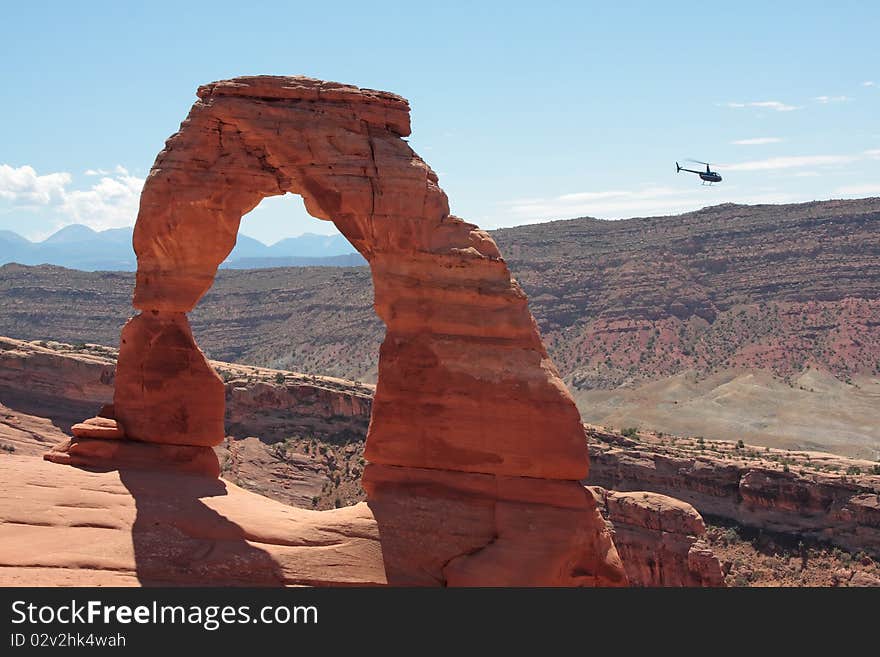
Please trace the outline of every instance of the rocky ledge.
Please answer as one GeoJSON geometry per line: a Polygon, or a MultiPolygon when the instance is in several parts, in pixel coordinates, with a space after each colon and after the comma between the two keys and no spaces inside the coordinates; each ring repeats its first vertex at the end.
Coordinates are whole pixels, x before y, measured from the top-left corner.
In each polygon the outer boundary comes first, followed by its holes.
{"type": "Polygon", "coordinates": [[[597,486],[589,486],[612,533],[613,540],[623,563],[630,586],[650,587],[713,587],[724,586],[724,575],[721,564],[707,541],[706,527],[701,516],[690,504],[668,496],[644,491],[630,492],[609,491],[597,486]]]}
{"type": "Polygon", "coordinates": [[[672,496],[689,503],[705,516],[729,519],[741,525],[786,534],[792,534],[829,543],[853,552],[862,551],[875,557],[880,555],[880,470],[875,463],[844,458],[821,452],[794,452],[698,438],[686,438],[643,432],[631,438],[597,427],[587,425],[591,462],[589,483],[618,491],[646,490],[672,496]]]}

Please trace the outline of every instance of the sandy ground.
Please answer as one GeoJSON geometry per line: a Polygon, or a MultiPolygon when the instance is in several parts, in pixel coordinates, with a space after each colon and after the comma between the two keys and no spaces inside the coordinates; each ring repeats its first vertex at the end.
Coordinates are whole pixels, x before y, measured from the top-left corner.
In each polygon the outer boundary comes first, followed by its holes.
{"type": "Polygon", "coordinates": [[[861,377],[848,384],[822,372],[808,369],[789,384],[768,374],[729,370],[702,379],[690,372],[633,387],[624,387],[613,390],[573,391],[584,421],[593,424],[619,428],[634,426],[655,431],[733,441],[740,440],[755,445],[786,449],[827,451],[855,458],[880,459],[880,377],[861,377]]]}

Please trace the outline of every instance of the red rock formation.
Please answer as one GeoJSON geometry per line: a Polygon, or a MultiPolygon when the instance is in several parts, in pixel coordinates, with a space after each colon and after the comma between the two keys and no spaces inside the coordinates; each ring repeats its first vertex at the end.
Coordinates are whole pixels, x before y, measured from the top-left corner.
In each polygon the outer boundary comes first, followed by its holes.
{"type": "MultiPolygon", "coordinates": [[[[365,437],[369,422],[374,386],[336,378],[301,374],[210,360],[210,366],[222,374],[225,381],[226,434],[235,438],[257,436],[268,443],[298,434],[336,441],[365,437]]],[[[35,343],[0,337],[0,402],[19,412],[23,411],[35,417],[47,417],[69,435],[82,417],[100,407],[99,417],[113,420],[117,414],[112,404],[105,403],[113,399],[117,350],[92,344],[80,347],[56,342],[35,343]]],[[[57,443],[67,438],[59,431],[57,443]]],[[[48,431],[40,430],[37,434],[45,437],[48,431]]],[[[0,425],[4,422],[5,415],[0,414],[0,425]]]]}
{"type": "MultiPolygon", "coordinates": [[[[332,511],[316,512],[288,506],[242,489],[232,483],[208,477],[150,469],[124,469],[101,472],[57,466],[32,457],[8,456],[0,457],[0,586],[79,586],[196,585],[200,586],[367,585],[386,584],[378,526],[365,503],[332,511]]],[[[171,446],[147,445],[164,451],[171,446]]],[[[104,445],[121,441],[92,441],[104,445]]]]}
{"type": "MultiPolygon", "coordinates": [[[[377,463],[510,475],[577,479],[586,475],[586,460],[578,413],[544,349],[522,291],[512,278],[491,237],[476,227],[448,214],[448,202],[433,172],[401,138],[409,134],[408,104],[399,96],[304,78],[254,77],[204,85],[189,116],[159,155],[144,188],[133,241],[139,261],[134,306],[144,311],[188,312],[211,285],[217,268],[235,244],[240,218],[267,196],[293,192],[302,195],[310,214],[333,222],[370,263],[374,281],[376,310],[388,328],[380,354],[379,375],[367,457],[377,463]]],[[[127,418],[135,415],[158,422],[162,400],[151,413],[120,384],[116,397],[119,416],[136,438],[155,441],[127,418]]],[[[158,372],[167,390],[183,389],[182,373],[158,372]]],[[[118,376],[126,382],[139,363],[129,364],[123,347],[118,376]]],[[[171,433],[186,435],[193,427],[181,425],[171,433]]]]}
{"type": "Polygon", "coordinates": [[[591,483],[620,491],[647,490],[675,497],[691,504],[702,514],[727,518],[741,525],[828,542],[854,552],[862,551],[875,556],[880,555],[880,476],[866,474],[874,464],[815,452],[807,454],[765,449],[746,455],[752,446],[737,450],[728,442],[726,455],[717,446],[711,452],[693,440],[678,438],[671,442],[645,436],[636,441],[590,426],[591,483]],[[842,473],[857,469],[863,473],[852,477],[842,473]],[[828,468],[841,473],[829,475],[828,468]],[[780,460],[793,464],[784,467],[780,460]]]}
{"type": "Polygon", "coordinates": [[[467,584],[605,585],[625,582],[619,559],[594,504],[576,482],[588,474],[588,457],[579,413],[546,352],[524,295],[488,233],[449,214],[448,202],[435,174],[408,146],[409,108],[403,97],[303,77],[242,77],[202,86],[187,119],[158,156],[143,189],[133,242],[139,261],[133,305],[143,312],[125,325],[119,357],[113,406],[129,437],[143,442],[191,446],[211,446],[222,440],[223,388],[193,341],[185,316],[212,284],[217,268],[234,247],[241,217],[267,196],[300,193],[310,214],[333,222],[370,264],[375,288],[375,309],[388,328],[380,351],[379,372],[365,455],[376,466],[365,487],[372,491],[387,555],[399,555],[386,567],[393,582],[442,583],[467,584]],[[415,555],[403,548],[419,532],[423,542],[415,555]]]}
{"type": "Polygon", "coordinates": [[[44,455],[44,459],[56,463],[106,470],[115,469],[140,469],[197,474],[209,477],[218,477],[220,473],[220,466],[215,452],[209,447],[200,446],[148,443],[130,440],[112,440],[76,437],[58,445],[44,455]]]}
{"type": "Polygon", "coordinates": [[[369,506],[379,524],[388,579],[394,585],[509,586],[620,586],[626,582],[618,554],[592,498],[577,482],[371,465],[366,468],[363,479],[369,506]]]}
{"type": "Polygon", "coordinates": [[[71,429],[74,436],[78,438],[88,438],[107,439],[111,440],[124,438],[125,434],[124,429],[120,423],[114,419],[103,417],[94,417],[73,425],[71,429]]]}
{"type": "Polygon", "coordinates": [[[644,491],[620,493],[595,486],[589,488],[612,527],[613,538],[625,568],[629,583],[634,586],[709,587],[724,586],[724,575],[719,561],[706,541],[706,528],[701,516],[690,504],[668,496],[644,491]]]}
{"type": "Polygon", "coordinates": [[[76,353],[62,349],[60,343],[45,343],[27,342],[0,336],[0,401],[5,405],[34,416],[50,418],[62,431],[67,431],[83,417],[94,414],[95,409],[112,398],[115,365],[111,360],[95,353],[76,353]]]}
{"type": "Polygon", "coordinates": [[[124,327],[121,335],[114,395],[114,414],[126,428],[128,437],[140,441],[186,445],[211,446],[221,443],[224,436],[224,384],[195,343],[185,313],[157,312],[136,315],[124,327]]]}
{"type": "Polygon", "coordinates": [[[252,372],[267,379],[254,381],[244,377],[231,379],[226,385],[226,434],[237,437],[258,436],[265,441],[283,440],[293,435],[325,437],[338,442],[346,438],[361,440],[365,437],[370,418],[373,386],[324,377],[312,377],[291,373],[283,373],[284,381],[279,383],[276,379],[278,372],[253,368],[252,372]]]}

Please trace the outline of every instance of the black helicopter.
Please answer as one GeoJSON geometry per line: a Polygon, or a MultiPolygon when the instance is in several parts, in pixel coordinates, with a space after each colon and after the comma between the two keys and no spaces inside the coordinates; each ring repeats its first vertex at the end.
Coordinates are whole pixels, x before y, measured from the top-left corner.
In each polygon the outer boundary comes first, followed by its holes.
{"type": "Polygon", "coordinates": [[[709,163],[693,160],[688,160],[697,163],[703,164],[707,167],[705,171],[694,170],[681,167],[676,161],[676,166],[677,172],[684,171],[695,173],[703,180],[703,184],[711,184],[722,181],[722,177],[718,173],[711,170],[709,163]]]}

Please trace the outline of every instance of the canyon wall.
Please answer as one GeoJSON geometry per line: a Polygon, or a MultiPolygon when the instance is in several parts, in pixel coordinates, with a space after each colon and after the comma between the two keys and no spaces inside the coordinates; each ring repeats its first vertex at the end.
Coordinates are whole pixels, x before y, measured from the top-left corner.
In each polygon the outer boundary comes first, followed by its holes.
{"type": "Polygon", "coordinates": [[[650,492],[619,492],[606,490],[598,486],[587,487],[597,500],[603,515],[610,525],[614,541],[623,562],[630,585],[649,587],[713,587],[724,586],[724,574],[720,563],[706,540],[706,528],[702,517],[690,504],[668,496],[650,492]]]}
{"type": "Polygon", "coordinates": [[[671,496],[692,504],[703,515],[729,519],[746,526],[828,542],[854,552],[864,551],[875,556],[880,555],[880,474],[871,474],[874,464],[817,453],[793,453],[780,450],[760,450],[748,445],[738,449],[732,443],[720,444],[710,451],[706,441],[666,437],[648,442],[631,440],[618,434],[593,427],[588,429],[592,467],[589,483],[618,491],[651,491],[671,496]]]}

